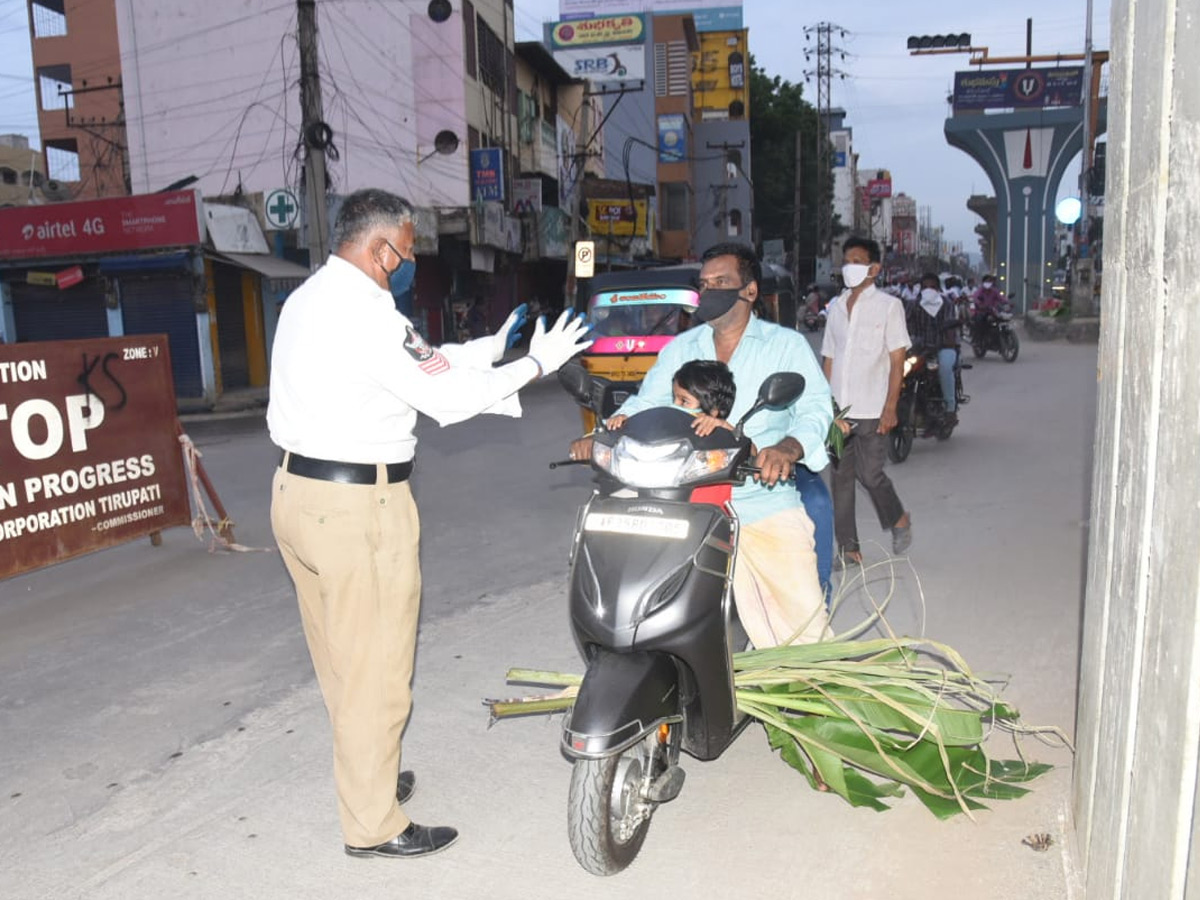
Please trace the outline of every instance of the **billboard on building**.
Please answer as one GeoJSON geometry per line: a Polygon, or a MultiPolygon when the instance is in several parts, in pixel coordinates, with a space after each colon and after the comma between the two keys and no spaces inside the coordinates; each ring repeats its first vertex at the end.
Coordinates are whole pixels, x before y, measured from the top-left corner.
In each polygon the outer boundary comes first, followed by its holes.
{"type": "Polygon", "coordinates": [[[645,79],[645,52],[642,44],[600,46],[567,50],[556,50],[553,55],[556,62],[572,77],[597,82],[617,82],[640,81],[645,79]]]}
{"type": "Polygon", "coordinates": [[[899,193],[893,199],[893,218],[911,218],[915,219],[917,213],[915,198],[911,197],[904,193],[899,193]]]}
{"type": "Polygon", "coordinates": [[[637,13],[668,15],[692,13],[698,31],[717,31],[743,28],[743,3],[739,0],[559,0],[560,19],[567,20],[637,13]]]}
{"type": "Polygon", "coordinates": [[[199,245],[203,240],[202,207],[195,189],[111,198],[90,201],[4,208],[0,210],[0,260],[85,256],[100,253],[199,245]]]}
{"type": "Polygon", "coordinates": [[[501,148],[491,147],[471,150],[470,155],[472,190],[472,198],[477,201],[504,201],[503,152],[501,148]]]}
{"type": "Polygon", "coordinates": [[[683,114],[666,114],[658,116],[658,129],[659,163],[681,162],[687,159],[687,123],[683,114]]]}
{"type": "Polygon", "coordinates": [[[645,19],[639,13],[559,22],[551,26],[550,41],[552,50],[576,49],[587,46],[642,44],[645,39],[645,19]]]}
{"type": "Polygon", "coordinates": [[[176,429],[176,403],[166,337],[160,335],[7,345],[0,348],[0,579],[42,567],[190,521],[188,486],[176,429]]]}
{"type": "Polygon", "coordinates": [[[884,199],[892,196],[892,182],[890,176],[881,178],[873,178],[868,180],[865,193],[869,199],[884,199]]]}
{"type": "Polygon", "coordinates": [[[599,237],[610,236],[643,236],[647,235],[648,205],[644,199],[612,198],[589,198],[587,202],[588,206],[588,225],[593,235],[599,237]]]}
{"type": "Polygon", "coordinates": [[[519,214],[540,212],[542,208],[542,181],[538,178],[513,178],[513,212],[519,214]]]}
{"type": "Polygon", "coordinates": [[[955,112],[1013,108],[1047,108],[1080,106],[1083,88],[1083,67],[1008,69],[955,72],[953,103],[955,112]]]}

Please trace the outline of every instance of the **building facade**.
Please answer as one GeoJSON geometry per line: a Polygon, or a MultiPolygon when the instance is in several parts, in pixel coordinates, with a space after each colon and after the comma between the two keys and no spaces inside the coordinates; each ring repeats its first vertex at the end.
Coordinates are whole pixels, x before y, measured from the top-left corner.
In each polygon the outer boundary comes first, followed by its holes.
{"type": "Polygon", "coordinates": [[[127,123],[123,101],[122,47],[118,32],[115,0],[28,0],[29,26],[44,170],[48,180],[56,184],[51,190],[55,200],[120,196],[130,194],[127,123]]]}

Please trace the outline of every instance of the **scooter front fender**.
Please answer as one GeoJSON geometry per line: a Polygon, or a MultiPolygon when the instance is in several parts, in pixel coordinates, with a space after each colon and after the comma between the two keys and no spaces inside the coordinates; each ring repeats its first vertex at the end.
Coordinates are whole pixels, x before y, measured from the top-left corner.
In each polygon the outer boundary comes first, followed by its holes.
{"type": "Polygon", "coordinates": [[[573,708],[564,723],[562,751],[571,758],[595,759],[615,755],[634,745],[664,722],[675,722],[681,720],[677,666],[668,654],[653,652],[636,652],[620,653],[600,649],[588,666],[573,708]]]}

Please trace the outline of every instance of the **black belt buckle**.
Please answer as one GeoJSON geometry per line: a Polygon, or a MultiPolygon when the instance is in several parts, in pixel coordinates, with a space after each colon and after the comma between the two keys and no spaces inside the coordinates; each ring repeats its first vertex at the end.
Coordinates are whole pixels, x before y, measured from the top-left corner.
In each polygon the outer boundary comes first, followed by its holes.
{"type": "MultiPolygon", "coordinates": [[[[310,458],[294,453],[285,453],[285,469],[290,473],[303,477],[343,484],[364,485],[374,485],[377,480],[377,465],[371,464],[351,463],[310,458]]],[[[411,461],[386,464],[386,475],[388,484],[403,482],[410,477],[413,465],[411,461]]]]}

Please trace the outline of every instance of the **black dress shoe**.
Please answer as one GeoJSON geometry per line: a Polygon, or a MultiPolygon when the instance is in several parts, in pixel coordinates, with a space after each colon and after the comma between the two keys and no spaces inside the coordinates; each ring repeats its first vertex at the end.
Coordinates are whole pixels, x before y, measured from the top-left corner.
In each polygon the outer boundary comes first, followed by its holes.
{"type": "Polygon", "coordinates": [[[410,770],[400,771],[398,778],[396,795],[397,801],[400,805],[404,805],[411,799],[415,792],[415,774],[410,770]]]}
{"type": "Polygon", "coordinates": [[[350,856],[361,857],[376,856],[398,858],[412,858],[430,855],[445,849],[457,840],[459,834],[455,828],[443,826],[422,826],[411,822],[404,832],[387,842],[371,847],[353,847],[349,845],[344,846],[345,853],[350,856]]]}

